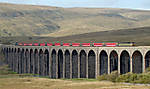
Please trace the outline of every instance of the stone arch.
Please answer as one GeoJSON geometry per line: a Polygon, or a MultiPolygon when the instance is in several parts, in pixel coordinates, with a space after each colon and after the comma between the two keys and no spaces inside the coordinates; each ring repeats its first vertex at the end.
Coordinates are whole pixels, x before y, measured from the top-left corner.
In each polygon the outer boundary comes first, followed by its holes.
{"type": "Polygon", "coordinates": [[[40,49],[39,54],[39,74],[42,76],[44,76],[45,69],[44,66],[45,68],[44,57],[44,53],[42,49],[40,49]]]}
{"type": "Polygon", "coordinates": [[[110,73],[113,71],[117,71],[118,69],[118,55],[116,51],[114,49],[112,52],[111,50],[110,57],[110,73]]]}
{"type": "Polygon", "coordinates": [[[72,53],[72,78],[78,78],[78,68],[79,70],[78,65],[78,54],[76,50],[73,50],[72,53]]]}
{"type": "Polygon", "coordinates": [[[123,51],[122,52],[120,56],[120,73],[123,74],[130,72],[130,57],[129,53],[125,50],[123,51]]]}
{"type": "Polygon", "coordinates": [[[146,68],[150,67],[150,51],[148,51],[145,56],[145,68],[146,68]]]}
{"type": "Polygon", "coordinates": [[[86,56],[87,56],[85,51],[83,50],[81,50],[80,55],[80,78],[86,78],[86,71],[87,67],[86,69],[87,63],[87,61],[86,58],[87,60],[86,56]]]}
{"type": "Polygon", "coordinates": [[[60,50],[58,50],[58,78],[63,78],[63,52],[60,48],[60,50]]]}
{"type": "Polygon", "coordinates": [[[34,52],[34,72],[35,74],[39,74],[39,58],[38,49],[35,49],[34,52]]]}
{"type": "Polygon", "coordinates": [[[142,73],[143,65],[142,66],[143,62],[143,58],[141,52],[137,50],[137,51],[134,52],[132,56],[132,67],[133,71],[132,69],[133,73],[142,73]]]}
{"type": "Polygon", "coordinates": [[[49,74],[49,63],[50,65],[49,52],[47,48],[44,53],[44,57],[45,67],[45,74],[43,74],[48,76],[49,74]]]}
{"type": "Polygon", "coordinates": [[[33,49],[30,49],[30,73],[34,73],[34,56],[33,49]]]}
{"type": "Polygon", "coordinates": [[[70,54],[69,50],[66,50],[65,53],[65,78],[70,78],[70,54]]]}
{"type": "Polygon", "coordinates": [[[96,56],[94,51],[92,50],[90,50],[88,54],[88,78],[95,78],[96,76],[95,77],[96,73],[95,74],[96,71],[96,56]]]}
{"type": "Polygon", "coordinates": [[[99,67],[100,70],[100,74],[99,72],[100,75],[107,74],[108,74],[108,56],[106,52],[107,51],[102,50],[99,56],[99,60],[100,66],[99,65],[100,69],[99,67]]]}
{"type": "Polygon", "coordinates": [[[51,78],[56,78],[56,52],[54,48],[51,53],[51,78]]]}

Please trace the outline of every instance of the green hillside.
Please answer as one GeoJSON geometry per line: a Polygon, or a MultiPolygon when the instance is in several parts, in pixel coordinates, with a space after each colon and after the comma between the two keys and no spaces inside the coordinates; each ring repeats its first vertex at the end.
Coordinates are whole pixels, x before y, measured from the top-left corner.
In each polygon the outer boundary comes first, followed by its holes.
{"type": "Polygon", "coordinates": [[[57,41],[62,42],[136,42],[136,45],[139,46],[141,45],[146,46],[150,46],[150,27],[143,27],[141,28],[124,29],[108,31],[105,31],[95,32],[82,34],[69,36],[61,37],[28,37],[24,36],[14,37],[0,37],[0,43],[10,44],[14,44],[17,40],[17,42],[30,43],[37,42],[41,43],[46,42],[59,42],[57,41]]]}
{"type": "Polygon", "coordinates": [[[93,32],[107,31],[112,30],[124,29],[142,27],[149,27],[150,25],[150,11],[134,10],[124,9],[96,8],[61,8],[55,7],[41,6],[23,5],[19,5],[2,3],[0,5],[0,36],[46,36],[57,37],[64,36],[75,35],[93,32]]]}

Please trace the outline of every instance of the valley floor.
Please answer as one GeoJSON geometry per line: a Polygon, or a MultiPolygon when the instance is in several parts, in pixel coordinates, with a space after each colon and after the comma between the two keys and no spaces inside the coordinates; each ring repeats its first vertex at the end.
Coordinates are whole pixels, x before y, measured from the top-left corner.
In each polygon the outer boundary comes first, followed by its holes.
{"type": "Polygon", "coordinates": [[[64,79],[57,79],[41,78],[28,76],[28,77],[22,74],[15,74],[15,73],[10,71],[10,69],[6,66],[8,65],[2,65],[4,66],[0,66],[0,89],[143,89],[150,89],[150,86],[142,85],[133,85],[118,83],[114,83],[106,81],[99,81],[95,79],[64,79]]]}
{"type": "Polygon", "coordinates": [[[150,86],[145,86],[133,85],[121,84],[109,82],[105,82],[93,81],[78,81],[78,80],[76,81],[72,80],[74,81],[68,80],[57,80],[53,79],[39,78],[1,78],[0,81],[0,89],[142,89],[140,88],[146,89],[150,89],[150,86]]]}

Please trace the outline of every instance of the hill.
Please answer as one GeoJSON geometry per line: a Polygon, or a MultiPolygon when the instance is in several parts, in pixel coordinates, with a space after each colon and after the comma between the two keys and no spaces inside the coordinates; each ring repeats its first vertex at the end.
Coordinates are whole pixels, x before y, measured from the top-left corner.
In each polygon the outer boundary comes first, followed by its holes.
{"type": "Polygon", "coordinates": [[[146,27],[150,27],[150,11],[134,10],[125,9],[105,8],[65,8],[55,7],[43,6],[23,5],[18,5],[12,4],[0,3],[0,36],[46,36],[57,37],[75,35],[93,32],[108,31],[112,30],[125,29],[131,28],[146,27]]]}
{"type": "Polygon", "coordinates": [[[9,43],[14,44],[16,41],[21,42],[28,43],[33,42],[31,43],[36,42],[57,42],[55,41],[64,42],[130,42],[128,41],[132,42],[136,42],[137,47],[138,46],[141,45],[146,46],[150,46],[150,39],[149,41],[150,35],[150,27],[143,27],[139,28],[125,29],[115,30],[107,31],[103,31],[88,33],[76,35],[60,37],[27,37],[23,36],[15,37],[0,37],[0,43],[11,44],[9,43]]]}

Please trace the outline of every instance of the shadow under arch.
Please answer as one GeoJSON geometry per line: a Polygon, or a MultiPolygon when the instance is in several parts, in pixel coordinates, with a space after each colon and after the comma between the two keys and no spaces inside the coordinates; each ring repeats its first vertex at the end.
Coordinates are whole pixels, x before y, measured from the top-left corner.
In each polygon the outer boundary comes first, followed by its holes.
{"type": "Polygon", "coordinates": [[[39,54],[37,49],[35,49],[34,52],[34,74],[39,74],[39,54]]]}
{"type": "Polygon", "coordinates": [[[88,78],[95,78],[96,76],[95,77],[96,73],[96,59],[95,52],[92,50],[90,50],[88,54],[88,78]]]}
{"type": "Polygon", "coordinates": [[[21,58],[20,62],[21,68],[21,73],[24,73],[24,63],[25,55],[25,51],[26,50],[22,49],[21,54],[21,58]]]}
{"type": "Polygon", "coordinates": [[[18,64],[17,67],[18,67],[17,70],[18,73],[21,73],[21,49],[19,47],[17,50],[18,59],[17,57],[18,64]]]}
{"type": "Polygon", "coordinates": [[[78,65],[78,54],[76,50],[73,50],[72,53],[72,78],[78,78],[78,68],[79,70],[78,65]]]}
{"type": "Polygon", "coordinates": [[[13,67],[14,68],[12,68],[15,73],[16,71],[17,59],[17,50],[18,49],[14,48],[13,55],[12,54],[13,59],[12,57],[13,61],[12,59],[13,63],[12,61],[13,67]]]}
{"type": "Polygon", "coordinates": [[[135,73],[142,73],[143,65],[142,66],[143,62],[143,60],[142,62],[143,58],[141,52],[137,50],[137,51],[134,52],[132,56],[132,72],[135,73]]]}
{"type": "Polygon", "coordinates": [[[81,50],[80,55],[80,78],[86,78],[86,68],[87,70],[86,66],[87,62],[86,57],[87,56],[85,51],[83,50],[81,50]]]}
{"type": "Polygon", "coordinates": [[[54,48],[51,53],[51,78],[56,78],[56,50],[54,48]]]}
{"type": "Polygon", "coordinates": [[[145,56],[145,69],[149,67],[150,67],[150,51],[148,51],[145,56]]]}
{"type": "Polygon", "coordinates": [[[34,73],[34,56],[33,49],[30,49],[30,73],[34,73]]]}
{"type": "Polygon", "coordinates": [[[26,49],[25,54],[24,67],[25,67],[24,70],[25,68],[24,72],[26,73],[29,73],[30,63],[30,54],[28,49],[26,49]]]}
{"type": "Polygon", "coordinates": [[[118,69],[118,55],[116,51],[114,49],[112,52],[111,50],[110,57],[110,73],[113,71],[117,71],[118,69]]]}
{"type": "Polygon", "coordinates": [[[123,51],[122,52],[120,56],[120,74],[124,74],[130,72],[130,58],[129,53],[125,50],[123,51]]]}
{"type": "Polygon", "coordinates": [[[49,55],[49,51],[46,49],[44,53],[44,57],[45,69],[45,74],[44,75],[48,76],[49,74],[49,66],[50,62],[49,55]]]}
{"type": "Polygon", "coordinates": [[[10,67],[13,71],[14,63],[13,64],[14,61],[14,48],[11,48],[10,51],[10,67]]]}
{"type": "Polygon", "coordinates": [[[5,58],[7,65],[8,63],[8,56],[9,50],[10,49],[6,48],[5,54],[5,58]]]}
{"type": "Polygon", "coordinates": [[[100,74],[99,72],[100,75],[107,74],[108,74],[108,56],[105,50],[102,50],[99,56],[99,60],[100,66],[99,65],[100,69],[99,67],[100,70],[100,74]]]}
{"type": "Polygon", "coordinates": [[[70,78],[70,54],[69,50],[66,50],[65,53],[65,78],[70,78]]]}
{"type": "Polygon", "coordinates": [[[60,50],[58,50],[58,78],[63,78],[63,52],[60,48],[60,50]]]}
{"type": "Polygon", "coordinates": [[[44,53],[42,49],[40,49],[39,54],[39,75],[44,76],[45,68],[44,55],[44,53]]]}

